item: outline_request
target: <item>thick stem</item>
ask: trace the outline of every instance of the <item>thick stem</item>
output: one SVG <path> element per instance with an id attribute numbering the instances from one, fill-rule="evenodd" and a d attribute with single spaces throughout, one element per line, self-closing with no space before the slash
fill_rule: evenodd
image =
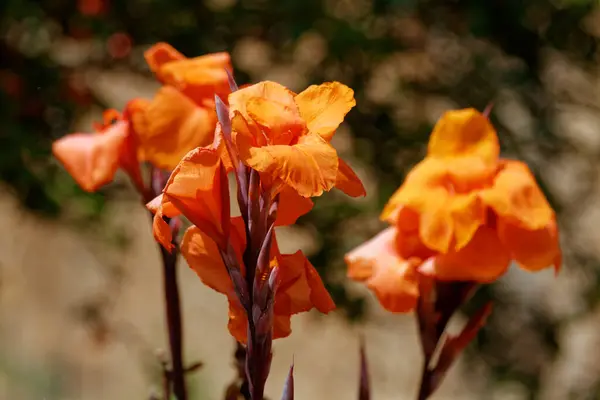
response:
<path id="1" fill-rule="evenodd" d="M 177 252 L 175 248 L 171 254 L 159 244 L 163 263 L 163 283 L 165 299 L 165 303 L 168 331 L 171 360 L 171 381 L 173 385 L 173 392 L 177 400 L 187 400 L 187 393 L 185 383 L 185 373 L 183 363 L 183 358 L 182 323 L 180 307 L 180 298 L 177 277 Z"/>

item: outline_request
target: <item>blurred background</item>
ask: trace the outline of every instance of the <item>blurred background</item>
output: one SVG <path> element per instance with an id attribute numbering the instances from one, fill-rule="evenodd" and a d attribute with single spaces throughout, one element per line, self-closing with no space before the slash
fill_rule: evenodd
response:
<path id="1" fill-rule="evenodd" d="M 292 337 L 276 342 L 273 370 L 267 389 L 270 398 L 278 398 L 290 362 L 295 356 L 297 398 L 357 398 L 358 338 L 365 335 L 375 399 L 412 399 L 416 394 L 421 359 L 413 317 L 385 314 L 363 287 L 344 280 L 343 253 L 382 229 L 377 214 L 410 167 L 422 157 L 430 130 L 443 111 L 453 108 L 494 106 L 491 118 L 498 130 L 505 157 L 521 158 L 532 167 L 559 216 L 565 259 L 564 269 L 556 279 L 551 271 L 532 275 L 513 269 L 497 284 L 480 290 L 474 303 L 493 298 L 497 303 L 490 321 L 451 373 L 435 399 L 600 399 L 600 162 L 600 3 L 596 0 L 188 0 L 4 0 L 0 2 L 0 378 L 0 399 L 64 400 L 148 399 L 160 384 L 159 350 L 166 347 L 159 261 L 146 214 L 130 185 L 122 176 L 97 194 L 84 194 L 50 155 L 51 142 L 68 132 L 89 130 L 105 107 L 121 108 L 132 96 L 151 97 L 157 86 L 143 59 L 143 51 L 157 41 L 166 41 L 189 57 L 217 51 L 230 51 L 239 84 L 269 79 L 299 91 L 311 84 L 336 79 L 355 89 L 357 105 L 333 139 L 337 149 L 359 173 L 367 188 L 368 198 L 353 200 L 335 192 L 318 199 L 315 210 L 281 233 L 284 250 L 302 247 L 321 272 L 340 309 L 326 318 L 313 315 L 295 317 Z M 219 399 L 234 376 L 233 357 L 234 343 L 226 331 L 226 300 L 203 286 L 181 262 L 187 361 L 203 361 L 204 367 L 189 379 L 195 399 Z"/>

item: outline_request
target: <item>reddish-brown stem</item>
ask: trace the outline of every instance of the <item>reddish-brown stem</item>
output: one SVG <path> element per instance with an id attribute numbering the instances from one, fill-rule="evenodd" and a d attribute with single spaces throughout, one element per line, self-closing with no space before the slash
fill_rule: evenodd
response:
<path id="1" fill-rule="evenodd" d="M 163 283 L 170 352 L 171 356 L 171 370 L 170 376 L 173 387 L 173 392 L 177 400 L 187 400 L 187 394 L 185 382 L 185 373 L 183 361 L 183 357 L 182 324 L 180 298 L 177 277 L 177 247 L 170 253 L 159 244 L 163 263 Z"/>
<path id="2" fill-rule="evenodd" d="M 430 360 L 425 359 L 424 363 L 422 368 L 421 379 L 417 400 L 427 400 L 432 393 L 432 373 L 429 368 L 429 364 Z"/>

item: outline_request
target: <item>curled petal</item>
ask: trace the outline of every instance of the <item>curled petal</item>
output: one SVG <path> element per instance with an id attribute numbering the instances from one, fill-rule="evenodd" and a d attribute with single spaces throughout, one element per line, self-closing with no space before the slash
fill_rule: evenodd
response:
<path id="1" fill-rule="evenodd" d="M 159 42 L 148 49 L 144 52 L 144 56 L 149 66 L 151 71 L 159 76 L 159 79 L 163 79 L 159 74 L 161 67 L 165 64 L 173 61 L 184 60 L 186 57 L 170 45 L 164 42 Z"/>
<path id="2" fill-rule="evenodd" d="M 335 309 L 335 305 L 329 294 L 325 288 L 321 279 L 318 273 L 301 251 L 291 254 L 281 255 L 277 258 L 278 268 L 280 268 L 278 289 L 276 294 L 274 311 L 276 315 L 290 315 L 308 311 L 314 307 L 323 313 L 327 313 Z"/>
<path id="3" fill-rule="evenodd" d="M 561 266 L 561 251 L 559 243 L 559 238 L 557 226 L 554 218 L 546 227 L 534 230 L 529 230 L 504 220 L 498 220 L 498 233 L 502 242 L 510 253 L 512 258 L 523 268 L 529 271 L 538 271 L 553 265 L 557 272 Z"/>
<path id="4" fill-rule="evenodd" d="M 240 158 L 245 164 L 258 171 L 263 173 L 272 180 L 279 179 L 305 197 L 319 196 L 325 191 L 329 190 L 335 185 L 338 167 L 338 158 L 335 149 L 323 140 L 320 136 L 311 134 L 302 136 L 298 139 L 298 143 L 290 146 L 286 145 L 279 145 L 256 147 L 254 137 L 248 134 L 250 130 L 244 119 L 240 114 L 236 114 L 233 119 L 232 124 L 235 135 L 235 140 L 239 153 Z"/>
<path id="5" fill-rule="evenodd" d="M 485 283 L 494 281 L 504 273 L 510 264 L 510 254 L 498 237 L 496 230 L 482 225 L 469 243 L 458 251 L 452 251 L 446 254 L 439 255 L 420 266 L 419 272 L 433 276 L 438 280 L 459 281 L 472 281 Z"/>
<path id="6" fill-rule="evenodd" d="M 483 191 L 481 196 L 485 203 L 493 209 L 500 217 L 529 230 L 535 230 L 544 228 L 550 224 L 554 217 L 554 213 L 536 182 L 534 177 L 526 164 L 518 161 L 506 160 L 495 178 L 492 188 Z"/>
<path id="7" fill-rule="evenodd" d="M 428 156 L 443 158 L 468 157 L 474 156 L 490 164 L 495 164 L 499 156 L 499 143 L 495 130 L 487 118 L 475 109 L 469 108 L 470 109 L 456 110 L 446 112 L 437 123 L 430 137 L 428 149 Z"/>
<path id="8" fill-rule="evenodd" d="M 319 85 L 313 85 L 302 92 L 295 97 L 295 101 L 299 109 L 303 119 L 305 120 L 310 132 L 315 133 L 319 135 L 329 143 L 339 125 L 343 122 L 345 116 L 356 104 L 354 97 L 354 91 L 345 85 L 338 82 L 330 82 Z"/>
<path id="9" fill-rule="evenodd" d="M 309 212 L 313 208 L 314 202 L 309 198 L 300 196 L 295 190 L 288 186 L 286 186 L 279 192 L 279 203 L 276 220 L 276 226 L 284 226 L 293 225 L 299 217 Z"/>
<path id="10" fill-rule="evenodd" d="M 365 281 L 368 287 L 373 290 L 382 306 L 388 311 L 401 313 L 412 311 L 415 307 L 419 296 L 417 267 L 420 263 L 420 259 L 412 258 L 407 260 L 400 257 L 395 246 L 397 231 L 394 227 L 386 229 L 370 240 L 347 254 L 345 260 L 348 266 L 348 275 L 352 280 Z"/>
<path id="11" fill-rule="evenodd" d="M 168 223 L 163 219 L 163 215 L 160 209 L 159 209 L 154 216 L 153 221 L 153 235 L 156 241 L 162 245 L 170 254 L 174 247 L 172 240 L 173 240 L 172 231 Z"/>
<path id="12" fill-rule="evenodd" d="M 366 191 L 361 181 L 349 165 L 344 161 L 340 158 L 339 160 L 338 171 L 336 179 L 335 187 L 352 197 L 358 197 L 366 195 Z"/>
<path id="13" fill-rule="evenodd" d="M 159 168 L 171 170 L 175 167 L 185 154 L 196 147 L 210 145 L 213 141 L 216 122 L 216 117 L 213 110 L 198 106 L 175 88 L 164 85 L 158 92 L 153 100 L 145 107 L 137 112 L 133 113 L 131 117 L 134 130 L 138 138 L 140 147 L 139 155 L 142 160 L 148 161 Z"/>
<path id="14" fill-rule="evenodd" d="M 52 148 L 53 153 L 83 190 L 90 192 L 95 191 L 112 180 L 120 164 L 121 153 L 128 136 L 128 122 L 121 121 L 116 123 L 101 133 L 92 134 L 78 133 L 68 135 L 54 142 Z"/>
<path id="15" fill-rule="evenodd" d="M 459 250 L 467 245 L 473 237 L 480 226 L 484 224 L 486 220 L 486 213 L 487 209 L 479 197 L 477 193 L 472 193 L 465 195 L 456 195 L 451 199 L 450 206 L 450 213 L 452 220 L 455 244 L 454 249 Z"/>
<path id="16" fill-rule="evenodd" d="M 228 185 L 228 181 L 223 181 L 223 176 L 219 171 L 221 160 L 217 151 L 209 148 L 197 148 L 186 155 L 172 173 L 164 189 L 164 201 L 167 200 L 194 224 L 221 244 L 225 241 L 221 224 L 224 208 L 231 205 L 224 204 L 221 191 L 223 185 Z"/>

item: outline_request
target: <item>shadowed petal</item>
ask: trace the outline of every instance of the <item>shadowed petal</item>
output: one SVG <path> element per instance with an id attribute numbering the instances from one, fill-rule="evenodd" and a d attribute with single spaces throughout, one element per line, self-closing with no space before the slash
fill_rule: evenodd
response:
<path id="1" fill-rule="evenodd" d="M 485 283 L 494 281 L 506 271 L 510 263 L 510 255 L 498 237 L 497 233 L 492 228 L 481 226 L 471 240 L 465 247 L 458 251 L 452 251 L 447 254 L 439 255 L 433 259 L 422 265 L 419 271 L 427 275 L 433 276 L 437 279 L 441 280 L 456 281 L 472 281 Z"/>
<path id="2" fill-rule="evenodd" d="M 158 76 L 159 80 L 164 79 L 160 74 L 160 68 L 165 64 L 173 61 L 184 60 L 186 57 L 166 42 L 159 42 L 154 45 L 144 52 L 144 56 L 148 65 L 149 65 L 151 71 Z"/>
<path id="3" fill-rule="evenodd" d="M 288 186 L 284 186 L 284 187 L 279 194 L 279 203 L 276 220 L 276 226 L 284 226 L 293 225 L 299 217 L 309 212 L 313 208 L 314 202 L 309 198 L 300 196 L 295 190 Z"/>
<path id="4" fill-rule="evenodd" d="M 491 207 L 501 218 L 527 229 L 534 230 L 541 229 L 549 225 L 554 217 L 554 213 L 536 182 L 534 177 L 526 164 L 518 161 L 506 160 L 495 178 L 492 188 L 482 192 L 481 196 L 485 203 Z"/>
<path id="5" fill-rule="evenodd" d="M 361 181 L 349 165 L 345 161 L 340 158 L 339 160 L 338 171 L 336 179 L 335 187 L 348 195 L 352 197 L 358 197 L 366 195 L 366 191 Z"/>
<path id="6" fill-rule="evenodd" d="M 141 110 L 132 114 L 132 123 L 140 144 L 140 159 L 151 162 L 156 167 L 172 171 L 185 154 L 196 147 L 210 145 L 213 141 L 216 124 L 216 116 L 213 110 L 199 107 L 183 94 L 173 87 L 163 86 L 157 93 L 153 100 Z"/>
<path id="7" fill-rule="evenodd" d="M 365 281 L 368 287 L 373 290 L 382 306 L 387 310 L 393 312 L 409 312 L 415 308 L 419 294 L 418 285 L 418 276 L 416 269 L 420 263 L 419 259 L 413 258 L 406 260 L 401 258 L 397 252 L 395 246 L 397 232 L 396 228 L 387 228 L 376 236 L 355 249 L 346 255 L 345 260 L 348 266 L 348 277 L 358 281 Z"/>

